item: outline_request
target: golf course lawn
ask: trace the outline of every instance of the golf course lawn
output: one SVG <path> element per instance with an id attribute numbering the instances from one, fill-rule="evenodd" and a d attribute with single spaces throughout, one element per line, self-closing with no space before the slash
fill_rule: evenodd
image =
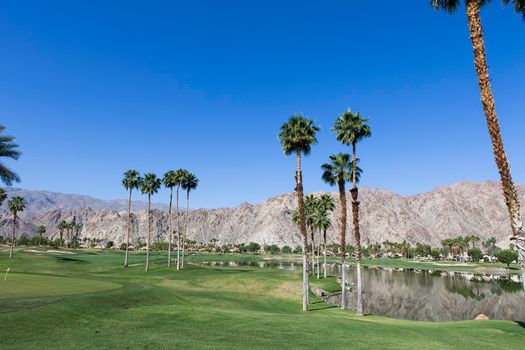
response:
<path id="1" fill-rule="evenodd" d="M 351 313 L 319 302 L 313 303 L 311 312 L 301 312 L 301 273 L 271 269 L 220 267 L 204 267 L 190 263 L 203 257 L 190 257 L 186 270 L 177 272 L 174 267 L 167 268 L 165 255 L 155 252 L 152 257 L 153 266 L 148 273 L 144 272 L 144 253 L 131 253 L 129 269 L 122 268 L 123 254 L 112 252 L 77 252 L 70 254 L 26 252 L 20 248 L 10 260 L 6 250 L 0 250 L 0 270 L 11 269 L 4 284 L 4 271 L 0 281 L 0 349 L 164 349 L 183 348 L 206 349 L 485 349 L 525 349 L 525 328 L 516 322 L 504 321 L 472 321 L 437 323 L 398 320 L 377 316 L 358 317 Z M 318 285 L 334 287 L 333 278 L 323 281 Z"/>

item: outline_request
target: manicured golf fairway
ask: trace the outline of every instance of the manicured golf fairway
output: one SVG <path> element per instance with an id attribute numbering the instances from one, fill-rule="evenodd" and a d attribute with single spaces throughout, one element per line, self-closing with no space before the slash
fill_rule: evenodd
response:
<path id="1" fill-rule="evenodd" d="M 185 271 L 178 272 L 165 266 L 165 256 L 154 252 L 152 270 L 146 274 L 143 270 L 144 255 L 132 253 L 131 266 L 127 270 L 121 267 L 123 256 L 119 253 L 80 252 L 68 255 L 16 251 L 13 259 L 7 259 L 6 250 L 0 252 L 0 267 L 2 271 L 11 266 L 6 283 L 0 280 L 0 336 L 2 349 L 168 349 L 181 348 L 204 349 L 455 349 L 525 349 L 525 328 L 516 322 L 500 321 L 472 321 L 441 323 L 433 323 L 397 320 L 376 316 L 357 317 L 322 303 L 313 304 L 313 312 L 301 312 L 301 282 L 299 273 L 286 271 L 249 268 L 207 268 L 189 264 Z"/>

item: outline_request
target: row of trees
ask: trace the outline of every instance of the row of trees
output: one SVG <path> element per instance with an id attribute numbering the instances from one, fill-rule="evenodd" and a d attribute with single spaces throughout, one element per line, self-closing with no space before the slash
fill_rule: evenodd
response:
<path id="1" fill-rule="evenodd" d="M 132 217 L 131 209 L 132 195 L 133 190 L 140 190 L 141 193 L 148 196 L 148 232 L 146 250 L 147 250 L 145 270 L 149 271 L 149 259 L 151 244 L 151 196 L 157 193 L 163 184 L 166 188 L 170 190 L 168 228 L 168 267 L 171 266 L 171 258 L 173 235 L 175 232 L 177 239 L 177 258 L 176 262 L 177 270 L 184 269 L 184 264 L 186 241 L 186 232 L 188 221 L 189 204 L 190 192 L 197 188 L 199 181 L 195 175 L 184 169 L 172 170 L 165 173 L 162 179 L 151 173 L 147 173 L 142 177 L 137 170 L 129 170 L 124 173 L 122 181 L 122 185 L 128 192 L 128 227 L 125 242 L 126 248 L 124 266 L 128 268 L 129 241 Z M 186 207 L 184 219 L 184 223 L 181 224 L 179 206 L 179 192 L 181 188 L 186 192 Z M 173 193 L 174 187 L 176 190 L 176 209 L 175 207 L 177 225 L 177 229 L 173 229 L 173 212 L 172 208 L 173 200 Z"/>
<path id="2" fill-rule="evenodd" d="M 349 109 L 338 117 L 332 129 L 336 134 L 336 138 L 341 144 L 352 146 L 352 155 L 344 153 L 330 155 L 330 162 L 322 165 L 324 181 L 333 186 L 337 185 L 339 190 L 341 214 L 340 231 L 340 254 L 342 267 L 342 292 L 341 307 L 345 308 L 346 275 L 345 270 L 346 254 L 345 250 L 346 244 L 346 229 L 347 207 L 345 186 L 346 182 L 352 181 L 351 195 L 352 199 L 352 219 L 356 244 L 357 292 L 357 314 L 362 316 L 361 250 L 359 224 L 359 203 L 357 183 L 362 172 L 358 167 L 357 144 L 362 140 L 371 136 L 371 130 L 368 124 L 368 118 L 362 118 L 360 113 L 354 113 Z M 295 221 L 298 223 L 302 240 L 303 260 L 303 310 L 307 311 L 309 302 L 309 292 L 308 269 L 309 265 L 307 227 L 310 228 L 312 241 L 311 248 L 315 249 L 313 229 L 318 227 L 311 215 L 316 212 L 314 198 L 307 198 L 306 203 L 303 193 L 303 186 L 301 164 L 302 156 L 310 154 L 312 145 L 317 143 L 316 135 L 320 128 L 311 120 L 306 118 L 302 115 L 296 114 L 289 118 L 287 122 L 281 126 L 279 136 L 284 153 L 288 156 L 294 154 L 296 158 L 296 173 L 295 177 L 298 207 Z M 315 255 L 312 249 L 312 261 Z M 312 272 L 315 270 L 312 262 Z"/>

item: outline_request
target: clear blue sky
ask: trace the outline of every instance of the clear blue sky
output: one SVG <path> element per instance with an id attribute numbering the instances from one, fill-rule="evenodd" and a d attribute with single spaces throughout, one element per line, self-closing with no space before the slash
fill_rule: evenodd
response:
<path id="1" fill-rule="evenodd" d="M 130 168 L 162 174 L 165 170 L 183 167 L 195 172 L 202 182 L 193 197 L 193 207 L 219 207 L 259 201 L 294 188 L 294 159 L 283 157 L 277 136 L 278 128 L 292 113 L 301 112 L 316 120 L 322 129 L 318 144 L 304 163 L 305 191 L 328 190 L 320 179 L 320 166 L 331 153 L 348 150 L 337 143 L 330 129 L 337 115 L 348 107 L 372 117 L 373 137 L 358 146 L 364 172 L 362 186 L 384 188 L 403 194 L 413 194 L 463 180 L 479 181 L 498 178 L 480 102 L 464 10 L 452 16 L 434 11 L 426 0 L 388 1 L 88 1 L 11 1 L 0 3 L 0 122 L 17 138 L 24 156 L 17 162 L 8 162 L 23 178 L 19 187 L 90 195 L 104 199 L 126 198 L 120 183 L 122 172 Z M 495 0 L 482 11 L 489 63 L 504 138 L 516 182 L 525 183 L 524 133 L 525 87 L 525 21 Z M 154 198 L 157 202 L 167 200 L 166 190 Z"/>

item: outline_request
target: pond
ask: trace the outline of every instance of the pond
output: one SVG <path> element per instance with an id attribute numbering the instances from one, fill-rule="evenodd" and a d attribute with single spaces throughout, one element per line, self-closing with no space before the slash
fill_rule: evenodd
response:
<path id="1" fill-rule="evenodd" d="M 525 297 L 519 275 L 480 274 L 433 270 L 372 267 L 364 267 L 362 276 L 363 288 L 363 305 L 365 314 L 374 314 L 403 319 L 426 321 L 446 321 L 471 320 L 482 313 L 491 319 L 525 321 Z M 209 266 L 273 268 L 287 270 L 299 270 L 302 266 L 301 262 L 276 261 L 208 261 L 202 263 Z M 328 275 L 340 276 L 341 265 L 333 263 L 327 265 Z M 356 297 L 352 287 L 347 293 L 348 309 L 354 309 Z M 327 297 L 327 303 L 338 305 L 340 300 L 340 293 Z M 347 275 L 350 282 L 355 281 L 355 267 L 347 267 Z"/>

